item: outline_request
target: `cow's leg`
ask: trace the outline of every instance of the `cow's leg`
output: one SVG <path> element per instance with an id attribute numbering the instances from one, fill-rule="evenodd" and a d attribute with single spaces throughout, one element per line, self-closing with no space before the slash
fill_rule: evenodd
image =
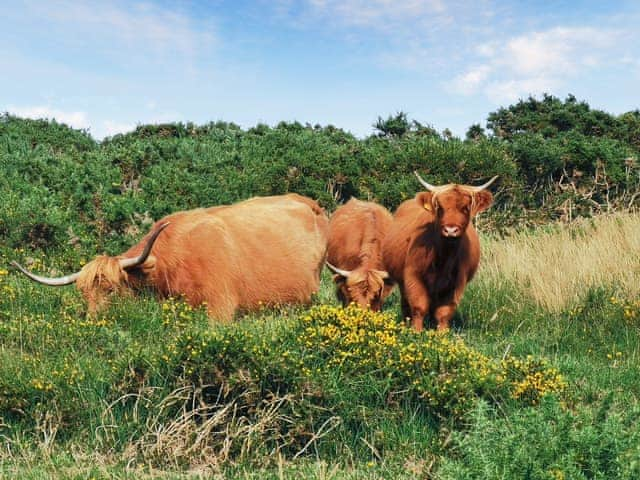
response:
<path id="1" fill-rule="evenodd" d="M 406 294 L 403 283 L 399 283 L 399 288 L 401 299 L 401 308 L 402 316 L 404 321 L 410 320 L 411 316 L 411 313 L 409 305 L 406 298 Z"/>
<path id="2" fill-rule="evenodd" d="M 206 302 L 207 309 L 209 318 L 226 323 L 230 323 L 233 319 L 235 314 L 239 307 L 239 302 L 232 298 L 228 298 L 223 301 L 219 301 L 215 303 L 211 302 Z"/>
<path id="3" fill-rule="evenodd" d="M 462 298 L 467 281 L 463 275 L 460 275 L 457 280 L 457 286 L 454 291 L 447 295 L 445 297 L 442 302 L 438 302 L 438 304 L 434 310 L 434 317 L 437 323 L 437 329 L 440 331 L 448 330 L 452 319 Z"/>
<path id="4" fill-rule="evenodd" d="M 409 304 L 406 299 L 404 292 L 403 291 L 401 298 L 401 307 L 403 318 L 406 322 L 406 320 L 410 320 L 411 316 L 411 312 Z"/>
<path id="5" fill-rule="evenodd" d="M 434 316 L 437 323 L 437 329 L 440 331 L 445 331 L 449 329 L 451 320 L 456 312 L 457 306 L 455 302 L 452 301 L 445 304 L 437 306 L 434 311 Z"/>
<path id="6" fill-rule="evenodd" d="M 429 311 L 430 298 L 425 286 L 420 278 L 415 275 L 407 275 L 404 282 L 405 292 L 404 298 L 405 297 L 410 311 L 411 323 L 414 329 L 419 332 L 423 330 L 424 326 L 424 318 Z"/>

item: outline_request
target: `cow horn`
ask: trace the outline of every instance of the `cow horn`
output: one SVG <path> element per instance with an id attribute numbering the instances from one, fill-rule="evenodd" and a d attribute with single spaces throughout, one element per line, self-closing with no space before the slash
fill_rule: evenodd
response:
<path id="1" fill-rule="evenodd" d="M 171 223 L 167 222 L 158 227 L 153 233 L 148 240 L 142 253 L 138 257 L 132 258 L 125 258 L 120 260 L 120 264 L 121 268 L 126 269 L 130 269 L 140 265 L 145 262 L 149 255 L 151 251 L 152 247 L 160 233 Z"/>
<path id="2" fill-rule="evenodd" d="M 78 278 L 80 274 L 79 272 L 74 273 L 70 275 L 55 278 L 51 278 L 39 276 L 32 273 L 15 261 L 12 261 L 11 264 L 12 265 L 19 270 L 28 277 L 36 282 L 51 286 L 63 286 L 71 284 L 75 282 Z"/>
<path id="3" fill-rule="evenodd" d="M 439 186 L 433 185 L 432 185 L 427 182 L 419 175 L 417 171 L 414 171 L 414 173 L 420 183 L 429 191 L 435 193 L 443 192 L 451 188 L 451 184 Z"/>
<path id="4" fill-rule="evenodd" d="M 497 176 L 492 177 L 489 181 L 484 184 L 480 186 L 475 187 L 475 185 L 469 188 L 475 192 L 478 192 L 484 190 L 492 184 L 499 176 L 500 175 L 495 175 Z"/>
<path id="5" fill-rule="evenodd" d="M 328 268 L 334 273 L 342 276 L 346 278 L 350 276 L 352 272 L 350 271 L 340 269 L 336 267 L 327 261 L 325 262 Z"/>
<path id="6" fill-rule="evenodd" d="M 413 171 L 418 180 L 428 191 L 435 192 L 439 187 L 430 184 L 423 179 L 422 178 L 417 171 Z"/>
<path id="7" fill-rule="evenodd" d="M 80 275 L 80 271 L 69 275 L 54 278 L 44 277 L 34 274 L 26 269 L 18 263 L 12 260 L 11 264 L 31 279 L 39 283 L 51 286 L 64 286 L 76 282 Z M 147 242 L 143 251 L 140 256 L 132 259 L 124 259 L 120 260 L 120 264 L 123 269 L 130 268 L 142 264 L 148 257 L 152 247 L 159 234 L 170 224 L 168 222 L 161 225 L 151 236 Z"/>

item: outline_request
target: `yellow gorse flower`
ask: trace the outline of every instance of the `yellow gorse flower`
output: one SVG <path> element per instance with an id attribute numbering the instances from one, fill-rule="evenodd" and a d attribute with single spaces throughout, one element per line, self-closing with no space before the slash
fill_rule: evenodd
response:
<path id="1" fill-rule="evenodd" d="M 411 329 L 397 322 L 393 314 L 363 310 L 353 304 L 345 308 L 323 305 L 312 308 L 303 318 L 304 329 L 298 340 L 300 344 L 309 349 L 309 355 L 323 355 L 328 364 L 356 374 L 364 372 L 383 372 L 386 377 L 398 383 L 398 389 L 409 388 L 435 408 L 447 408 L 459 414 L 475 394 L 506 389 L 508 397 L 536 404 L 545 394 L 562 392 L 567 384 L 557 370 L 550 368 L 545 362 L 528 358 L 524 360 L 509 358 L 502 362 L 493 360 L 470 347 L 459 337 L 434 331 L 418 334 Z"/>

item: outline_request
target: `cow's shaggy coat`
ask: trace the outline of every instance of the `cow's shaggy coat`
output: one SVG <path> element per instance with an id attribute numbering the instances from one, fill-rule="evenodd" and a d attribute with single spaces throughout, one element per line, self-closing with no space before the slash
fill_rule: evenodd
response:
<path id="1" fill-rule="evenodd" d="M 477 187 L 452 184 L 439 187 L 433 187 L 425 183 L 434 190 L 420 193 L 413 198 L 402 203 L 394 214 L 394 221 L 383 243 L 383 255 L 386 269 L 394 280 L 398 282 L 401 291 L 403 316 L 411 319 L 412 326 L 419 331 L 423 329 L 424 316 L 430 315 L 437 324 L 438 329 L 448 329 L 467 284 L 473 277 L 478 267 L 480 256 L 480 248 L 478 236 L 471 220 L 475 215 L 489 208 L 493 199 L 491 192 Z"/>
<path id="2" fill-rule="evenodd" d="M 211 318 L 229 321 L 237 310 L 250 311 L 265 305 L 274 305 L 286 303 L 308 303 L 319 288 L 321 270 L 325 260 L 329 218 L 314 200 L 295 194 L 282 196 L 256 197 L 233 205 L 203 208 L 175 213 L 157 222 L 151 232 L 137 244 L 118 257 L 101 256 L 84 266 L 77 277 L 77 286 L 87 301 L 90 312 L 94 312 L 105 304 L 111 293 L 122 293 L 130 288 L 150 287 L 162 296 L 182 296 L 193 306 L 205 304 Z M 142 264 L 129 269 L 121 268 L 122 259 L 140 256 L 149 237 L 169 223 L 153 244 L 150 254 Z"/>
<path id="3" fill-rule="evenodd" d="M 382 256 L 382 242 L 393 220 L 392 216 L 387 209 L 375 203 L 352 199 L 335 211 L 330 220 L 327 259 L 330 269 L 335 273 L 334 278 L 337 295 L 344 305 L 354 302 L 363 307 L 368 307 L 376 311 L 380 310 L 385 299 L 391 292 L 393 284 L 384 268 Z"/>

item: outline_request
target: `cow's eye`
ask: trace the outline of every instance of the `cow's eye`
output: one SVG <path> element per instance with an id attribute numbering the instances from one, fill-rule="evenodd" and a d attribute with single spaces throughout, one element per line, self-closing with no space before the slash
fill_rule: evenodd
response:
<path id="1" fill-rule="evenodd" d="M 468 206 L 464 206 L 462 210 L 463 210 L 463 213 L 468 214 L 469 214 L 470 210 L 470 208 Z"/>

